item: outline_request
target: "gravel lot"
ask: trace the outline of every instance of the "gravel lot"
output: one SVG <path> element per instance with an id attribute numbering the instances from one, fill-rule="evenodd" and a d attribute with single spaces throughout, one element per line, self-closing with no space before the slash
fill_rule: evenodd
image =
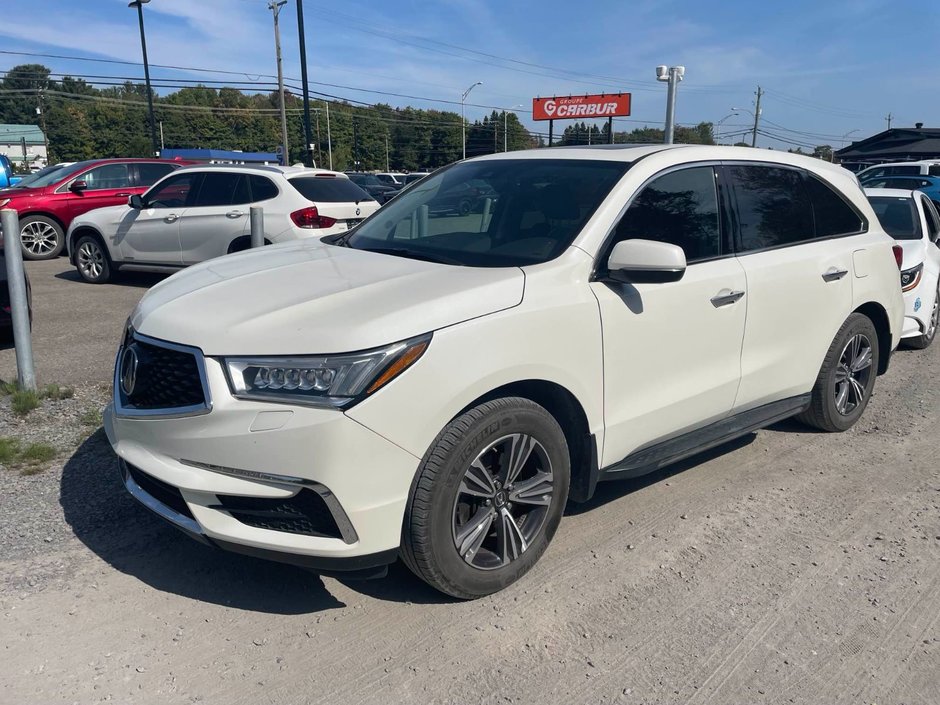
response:
<path id="1" fill-rule="evenodd" d="M 940 681 L 940 480 L 935 437 L 940 419 L 940 344 L 925 352 L 898 352 L 858 427 L 843 435 L 819 435 L 787 421 L 641 480 L 604 484 L 588 507 L 570 507 L 553 543 L 529 577 L 501 594 L 471 603 L 450 602 L 396 566 L 385 581 L 347 583 L 204 548 L 159 521 L 124 495 L 108 444 L 99 430 L 40 474 L 24 477 L 0 467 L 0 600 L 0 703 L 160 702 L 165 703 L 574 703 L 935 703 Z M 93 288 L 71 280 L 63 261 L 28 265 L 36 300 L 36 356 L 43 381 L 80 383 L 75 397 L 91 404 L 107 379 L 122 321 L 144 290 L 137 283 Z M 2 351 L 0 375 L 13 376 L 12 351 Z"/>

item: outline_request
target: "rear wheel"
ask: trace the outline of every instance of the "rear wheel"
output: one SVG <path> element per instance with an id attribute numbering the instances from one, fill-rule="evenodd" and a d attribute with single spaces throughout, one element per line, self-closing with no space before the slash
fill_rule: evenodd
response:
<path id="1" fill-rule="evenodd" d="M 935 293 L 931 315 L 925 332 L 919 336 L 906 339 L 904 341 L 907 346 L 914 349 L 924 349 L 930 346 L 936 335 L 940 318 L 940 286 Z"/>
<path id="2" fill-rule="evenodd" d="M 862 314 L 854 313 L 847 319 L 831 344 L 813 389 L 811 403 L 808 409 L 797 417 L 803 422 L 828 432 L 840 432 L 850 429 L 861 416 L 869 401 L 875 382 L 879 359 L 879 350 L 877 333 L 871 320 Z"/>
<path id="3" fill-rule="evenodd" d="M 54 220 L 45 216 L 31 215 L 20 218 L 21 241 L 24 260 L 48 260 L 56 257 L 61 253 L 64 246 L 64 231 L 60 224 Z"/>
<path id="4" fill-rule="evenodd" d="M 98 238 L 86 235 L 79 238 L 76 244 L 75 256 L 76 268 L 84 281 L 95 284 L 102 284 L 111 280 L 111 264 L 107 253 Z"/>
<path id="5" fill-rule="evenodd" d="M 486 402 L 461 415 L 446 427 L 427 454 L 413 486 L 403 528 L 402 555 L 410 569 L 436 589 L 462 599 L 473 599 L 501 590 L 522 577 L 538 560 L 558 528 L 568 493 L 570 477 L 568 448 L 561 427 L 544 408 L 527 399 L 511 397 Z"/>

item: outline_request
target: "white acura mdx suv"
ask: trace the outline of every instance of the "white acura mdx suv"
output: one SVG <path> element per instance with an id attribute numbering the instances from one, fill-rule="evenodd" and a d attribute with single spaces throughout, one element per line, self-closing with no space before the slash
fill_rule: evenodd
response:
<path id="1" fill-rule="evenodd" d="M 347 234 L 226 256 L 177 274 L 149 290 L 131 315 L 116 359 L 113 404 L 106 410 L 106 433 L 119 457 L 126 488 L 147 507 L 192 536 L 211 545 L 333 573 L 381 574 L 399 555 L 416 574 L 446 594 L 469 599 L 502 589 L 524 575 L 542 555 L 558 527 L 567 500 L 587 501 L 599 481 L 634 477 L 792 415 L 826 431 L 845 431 L 859 419 L 900 338 L 904 311 L 895 249 L 851 173 L 816 159 L 746 148 L 624 145 L 536 150 L 498 154 L 459 163 L 425 178 Z M 472 181 L 490 186 L 480 211 L 458 216 L 439 206 Z"/>
<path id="2" fill-rule="evenodd" d="M 83 280 L 98 284 L 108 282 L 117 270 L 167 272 L 250 247 L 250 207 L 262 207 L 265 245 L 346 232 L 380 207 L 378 203 L 344 174 L 322 169 L 252 165 L 204 165 L 180 168 L 153 185 L 145 194 L 129 196 L 128 204 L 93 210 L 73 220 L 66 237 L 69 256 Z"/>

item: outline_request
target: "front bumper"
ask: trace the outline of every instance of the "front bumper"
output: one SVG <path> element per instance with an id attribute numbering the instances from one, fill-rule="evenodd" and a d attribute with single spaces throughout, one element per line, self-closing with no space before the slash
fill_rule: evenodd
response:
<path id="1" fill-rule="evenodd" d="M 156 513 L 194 538 L 223 548 L 326 571 L 361 570 L 393 562 L 398 549 L 405 506 L 419 459 L 339 411 L 238 400 L 230 396 L 221 366 L 212 358 L 205 360 L 205 370 L 212 397 L 211 413 L 177 418 L 120 417 L 112 404 L 105 410 L 105 431 L 121 462 L 125 485 L 132 495 Z M 251 517 L 268 514 L 269 505 L 285 505 L 303 492 L 314 492 L 323 497 L 338 530 L 333 536 L 326 532 L 300 533 L 270 528 L 270 523 Z M 135 481 L 130 470 L 136 470 L 179 493 L 179 505 L 145 483 Z M 243 515 L 229 505 L 253 504 Z"/>
<path id="2" fill-rule="evenodd" d="M 929 325 L 933 302 L 933 296 L 929 287 L 922 281 L 916 288 L 903 293 L 905 310 L 901 338 L 916 337 L 922 335 Z"/>

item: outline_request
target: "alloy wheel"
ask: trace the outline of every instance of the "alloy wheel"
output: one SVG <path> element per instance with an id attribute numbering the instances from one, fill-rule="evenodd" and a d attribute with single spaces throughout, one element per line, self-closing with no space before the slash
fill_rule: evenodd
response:
<path id="1" fill-rule="evenodd" d="M 838 365 L 835 371 L 835 407 L 840 415 L 848 415 L 865 402 L 872 374 L 872 350 L 871 343 L 866 335 L 859 333 L 850 338 L 841 353 Z"/>
<path id="2" fill-rule="evenodd" d="M 454 502 L 452 532 L 455 548 L 466 563 L 478 569 L 492 570 L 504 567 L 521 556 L 530 546 L 544 527 L 555 492 L 555 480 L 548 454 L 542 444 L 530 435 L 517 433 L 502 437 L 489 445 L 471 462 L 462 479 Z"/>
<path id="3" fill-rule="evenodd" d="M 99 246 L 93 242 L 87 241 L 80 246 L 77 255 L 78 267 L 86 278 L 94 280 L 100 277 L 104 269 L 104 255 Z"/>
<path id="4" fill-rule="evenodd" d="M 30 253 L 37 256 L 42 256 L 54 251 L 58 243 L 57 231 L 48 223 L 36 221 L 25 224 L 21 229 L 21 238 L 24 248 Z"/>
<path id="5" fill-rule="evenodd" d="M 931 316 L 927 329 L 924 335 L 925 341 L 930 341 L 935 335 L 938 325 L 940 322 L 940 290 L 935 295 Z"/>

